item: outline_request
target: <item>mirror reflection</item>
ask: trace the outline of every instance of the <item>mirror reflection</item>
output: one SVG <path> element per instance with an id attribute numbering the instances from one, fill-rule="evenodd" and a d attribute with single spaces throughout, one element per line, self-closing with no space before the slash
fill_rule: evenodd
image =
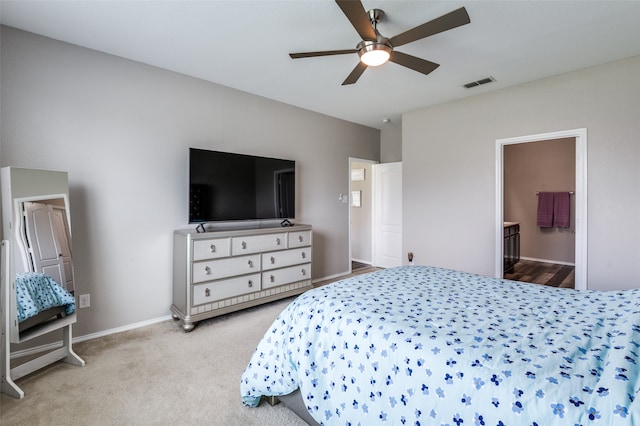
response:
<path id="1" fill-rule="evenodd" d="M 15 273 L 33 272 L 41 273 L 50 277 L 69 292 L 74 294 L 74 281 L 69 222 L 64 197 L 57 198 L 25 201 L 16 200 L 20 222 L 16 227 L 16 242 L 14 254 L 15 266 Z"/>

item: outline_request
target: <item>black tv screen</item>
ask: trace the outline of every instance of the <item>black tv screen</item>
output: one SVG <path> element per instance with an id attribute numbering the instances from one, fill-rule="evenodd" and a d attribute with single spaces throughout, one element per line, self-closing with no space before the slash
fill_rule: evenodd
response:
<path id="1" fill-rule="evenodd" d="M 189 164 L 189 223 L 198 223 L 214 221 L 259 220 L 272 219 L 295 219 L 295 161 L 191 148 L 190 147 Z"/>

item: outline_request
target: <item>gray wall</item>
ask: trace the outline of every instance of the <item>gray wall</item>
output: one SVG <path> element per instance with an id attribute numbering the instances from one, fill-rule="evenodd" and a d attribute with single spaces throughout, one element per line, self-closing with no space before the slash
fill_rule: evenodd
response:
<path id="1" fill-rule="evenodd" d="M 346 122 L 207 82 L 5 27 L 1 30 L 1 165 L 67 171 L 69 175 L 73 244 L 78 294 L 91 293 L 91 308 L 79 310 L 74 335 L 81 336 L 167 316 L 171 302 L 172 230 L 187 227 L 188 147 L 194 147 L 292 159 L 298 163 L 297 221 L 314 225 L 313 278 L 318 279 L 348 272 L 348 205 L 338 201 L 337 194 L 349 192 L 348 157 L 379 160 L 379 130 Z"/>
<path id="2" fill-rule="evenodd" d="M 495 255 L 495 207 L 496 140 L 506 138 L 580 128 L 587 128 L 588 148 L 588 263 L 587 284 L 589 289 L 620 289 L 638 287 L 637 266 L 640 262 L 640 232 L 635 223 L 640 214 L 640 91 L 640 56 L 628 59 L 403 114 L 402 154 L 404 167 L 403 182 L 403 243 L 404 251 L 413 251 L 417 264 L 430 264 L 490 275 L 494 275 Z"/>
<path id="3" fill-rule="evenodd" d="M 380 163 L 401 162 L 402 160 L 402 125 L 384 127 L 381 131 L 380 142 Z"/>

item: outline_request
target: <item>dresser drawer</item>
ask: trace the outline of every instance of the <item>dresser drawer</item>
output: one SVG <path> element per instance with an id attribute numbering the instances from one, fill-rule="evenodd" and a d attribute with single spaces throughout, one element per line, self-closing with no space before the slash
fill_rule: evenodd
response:
<path id="1" fill-rule="evenodd" d="M 238 257 L 196 262 L 192 263 L 192 282 L 195 283 L 223 278 L 232 276 L 236 276 L 260 271 L 260 255 L 255 255 Z"/>
<path id="2" fill-rule="evenodd" d="M 272 270 L 262 273 L 262 289 L 265 289 L 299 281 L 311 279 L 311 265 L 310 263 L 304 264 L 285 268 Z"/>
<path id="3" fill-rule="evenodd" d="M 261 290 L 260 281 L 260 273 L 248 275 L 217 281 L 213 281 L 193 286 L 193 292 L 192 305 L 199 305 L 242 295 L 249 293 L 256 292 Z"/>
<path id="4" fill-rule="evenodd" d="M 292 232 L 288 233 L 288 248 L 302 247 L 311 245 L 311 231 L 298 231 L 296 232 Z"/>
<path id="5" fill-rule="evenodd" d="M 275 234 L 255 235 L 252 236 L 236 237 L 232 237 L 231 248 L 232 254 L 233 256 L 245 254 L 249 254 L 267 251 L 277 250 L 286 248 L 286 233 L 279 233 Z"/>
<path id="6" fill-rule="evenodd" d="M 223 238 L 221 239 L 215 239 L 197 240 L 193 241 L 193 260 L 196 261 L 200 260 L 227 257 L 230 255 L 230 248 L 231 238 Z"/>
<path id="7" fill-rule="evenodd" d="M 311 247 L 302 248 L 268 253 L 262 253 L 262 270 L 269 270 L 298 264 L 309 263 L 311 260 Z"/>

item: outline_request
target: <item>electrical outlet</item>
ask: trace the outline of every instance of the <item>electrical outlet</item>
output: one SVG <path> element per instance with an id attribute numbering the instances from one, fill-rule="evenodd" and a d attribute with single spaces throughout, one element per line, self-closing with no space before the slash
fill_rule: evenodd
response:
<path id="1" fill-rule="evenodd" d="M 89 308 L 90 306 L 90 294 L 84 294 L 79 296 L 79 308 Z"/>

